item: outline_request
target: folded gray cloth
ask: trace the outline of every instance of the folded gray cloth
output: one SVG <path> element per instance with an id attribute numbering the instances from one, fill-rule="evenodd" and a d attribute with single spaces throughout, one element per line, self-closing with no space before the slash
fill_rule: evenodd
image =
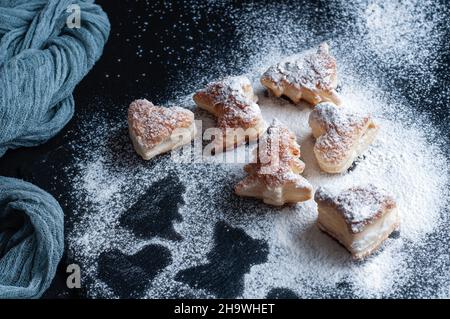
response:
<path id="1" fill-rule="evenodd" d="M 109 34 L 110 26 L 106 15 L 99 6 L 88 0 L 0 0 L 0 158 L 8 149 L 26 146 L 33 146 L 43 143 L 60 131 L 72 117 L 74 112 L 74 101 L 72 95 L 74 88 L 89 71 L 100 57 Z M 47 193 L 28 183 L 15 179 L 0 177 L 0 298 L 39 298 L 50 284 L 63 251 L 63 211 L 54 198 Z M 68 17 L 77 11 L 81 13 L 79 27 L 67 24 Z"/>

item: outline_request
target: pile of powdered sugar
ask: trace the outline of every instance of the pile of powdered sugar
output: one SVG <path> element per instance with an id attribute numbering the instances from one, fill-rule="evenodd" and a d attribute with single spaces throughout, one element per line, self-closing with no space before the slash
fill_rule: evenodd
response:
<path id="1" fill-rule="evenodd" d="M 340 175 L 321 173 L 313 153 L 314 140 L 307 122 L 311 110 L 306 104 L 294 105 L 287 101 L 267 96 L 258 79 L 269 66 L 294 53 L 311 48 L 305 44 L 317 45 L 324 37 L 322 33 L 295 19 L 286 7 L 269 6 L 230 12 L 231 20 L 237 25 L 238 46 L 232 50 L 241 74 L 246 74 L 252 81 L 264 119 L 269 123 L 275 118 L 288 126 L 296 135 L 306 167 L 303 174 L 315 188 L 322 186 L 337 192 L 349 187 L 371 183 L 383 189 L 395 198 L 401 219 L 400 236 L 389 238 L 378 253 L 363 262 L 353 262 L 343 247 L 316 228 L 317 208 L 313 200 L 281 208 L 273 208 L 257 202 L 236 197 L 233 193 L 233 186 L 244 177 L 243 164 L 223 163 L 215 158 L 204 163 L 176 163 L 167 154 L 144 163 L 134 152 L 127 134 L 125 107 L 123 118 L 106 119 L 100 106 L 96 115 L 85 120 L 80 132 L 83 137 L 72 144 L 75 164 L 67 168 L 74 199 L 78 203 L 73 230 L 68 236 L 72 258 L 81 264 L 87 277 L 88 295 L 95 297 L 115 297 L 114 292 L 97 277 L 97 260 L 100 253 L 116 248 L 131 255 L 151 242 L 169 248 L 173 261 L 155 277 L 144 297 L 171 297 L 175 296 L 214 297 L 210 292 L 193 288 L 173 279 L 178 271 L 207 262 L 206 254 L 212 247 L 214 225 L 220 220 L 242 229 L 251 237 L 267 241 L 269 248 L 267 262 L 253 266 L 245 276 L 245 285 L 242 297 L 263 299 L 273 287 L 288 288 L 300 297 L 410 297 L 448 297 L 450 263 L 448 253 L 448 192 L 449 180 L 445 144 L 438 131 L 424 115 L 420 116 L 394 88 L 389 90 L 379 84 L 379 78 L 385 76 L 370 67 L 364 68 L 371 60 L 366 51 L 370 49 L 394 67 L 407 62 L 409 66 L 398 71 L 407 73 L 410 65 L 425 65 L 420 72 L 433 76 L 427 59 L 439 50 L 439 32 L 428 38 L 420 35 L 441 22 L 435 6 L 427 6 L 417 1 L 404 1 L 403 15 L 398 19 L 398 5 L 377 1 L 344 4 L 337 1 L 335 10 L 343 17 L 350 17 L 348 26 L 343 22 L 332 27 L 327 34 L 331 44 L 331 53 L 337 57 L 341 97 L 345 108 L 371 113 L 380 129 L 375 141 L 350 172 Z M 184 220 L 174 223 L 175 229 L 184 238 L 181 242 L 155 237 L 147 240 L 139 239 L 118 224 L 119 217 L 137 201 L 153 183 L 168 175 L 176 175 L 185 188 L 184 203 L 179 210 Z M 177 98 L 162 104 L 182 106 L 194 110 L 193 95 L 175 91 Z M 199 88 L 218 75 L 199 72 L 192 75 L 189 81 Z M 211 117 L 204 112 L 195 111 L 196 118 L 211 124 Z M 413 45 L 396 41 L 397 37 L 410 41 L 414 31 L 419 35 Z M 224 61 L 221 67 L 225 77 L 228 61 Z M 236 152 L 248 152 L 248 147 L 242 146 Z M 429 19 L 425 19 L 426 13 L 437 13 Z M 311 35 L 316 35 L 317 41 L 310 43 Z M 310 18 L 323 12 L 312 11 Z"/>

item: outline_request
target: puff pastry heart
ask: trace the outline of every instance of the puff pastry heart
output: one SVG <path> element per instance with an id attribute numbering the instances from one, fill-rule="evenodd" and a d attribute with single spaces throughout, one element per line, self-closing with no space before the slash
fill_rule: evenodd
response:
<path id="1" fill-rule="evenodd" d="M 194 120 L 194 114 L 189 110 L 179 107 L 174 107 L 168 108 L 157 106 L 145 99 L 141 99 L 132 102 L 129 107 L 128 112 L 128 121 L 129 133 L 134 147 L 136 151 L 143 159 L 148 160 L 157 155 L 161 154 L 188 143 L 196 136 L 196 128 Z"/>

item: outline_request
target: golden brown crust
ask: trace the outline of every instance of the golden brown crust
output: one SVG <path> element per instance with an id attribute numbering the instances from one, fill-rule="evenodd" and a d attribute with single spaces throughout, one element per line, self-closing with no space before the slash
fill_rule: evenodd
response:
<path id="1" fill-rule="evenodd" d="M 129 107 L 128 112 L 128 121 L 130 134 L 146 149 L 150 149 L 161 143 L 163 141 L 170 137 L 174 130 L 178 128 L 188 128 L 194 123 L 194 116 L 192 112 L 183 108 L 175 107 L 168 108 L 157 106 L 145 99 L 141 99 L 132 102 Z"/>
<path id="2" fill-rule="evenodd" d="M 380 237 L 380 238 L 372 248 L 367 250 L 362 253 L 353 253 L 353 257 L 356 259 L 360 260 L 364 259 L 372 254 L 379 249 L 384 242 L 389 236 L 392 232 L 399 228 L 399 222 L 392 224 L 389 230 L 385 232 L 384 236 Z"/>
<path id="3" fill-rule="evenodd" d="M 277 97 L 284 95 L 291 99 L 294 103 L 298 103 L 301 99 L 306 101 L 314 106 L 320 102 L 329 101 L 339 105 L 341 101 L 336 91 L 337 83 L 337 72 L 336 61 L 334 57 L 330 55 L 328 44 L 322 43 L 315 53 L 310 51 L 304 54 L 280 63 L 271 67 L 265 72 L 261 78 L 261 83 L 264 86 Z"/>
<path id="4" fill-rule="evenodd" d="M 250 81 L 245 77 L 233 77 L 227 78 L 221 81 L 215 82 L 208 84 L 206 88 L 195 93 L 193 99 L 199 107 L 207 110 L 217 117 L 217 122 L 220 128 L 247 128 L 255 126 L 262 118 L 259 107 L 256 103 L 257 98 L 254 94 Z"/>

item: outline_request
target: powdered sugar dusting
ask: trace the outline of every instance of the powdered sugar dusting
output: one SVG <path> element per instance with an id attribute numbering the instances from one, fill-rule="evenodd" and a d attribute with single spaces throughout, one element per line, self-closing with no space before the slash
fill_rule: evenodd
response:
<path id="1" fill-rule="evenodd" d="M 353 233 L 357 233 L 363 231 L 366 225 L 372 223 L 378 218 L 382 216 L 386 211 L 395 208 L 395 200 L 387 194 L 385 194 L 375 186 L 368 184 L 370 185 L 358 186 L 344 191 L 339 194 L 332 194 L 324 188 L 319 187 L 316 192 L 315 198 L 328 204 L 333 206 L 341 214 L 348 224 Z"/>
<path id="2" fill-rule="evenodd" d="M 309 118 L 309 123 L 313 130 L 313 134 L 317 139 L 314 148 L 316 155 L 320 154 L 321 160 L 330 164 L 339 165 L 339 162 L 350 154 L 350 153 L 360 141 L 359 140 L 365 132 L 363 131 L 369 129 L 368 125 L 376 126 L 371 121 L 369 116 L 363 116 L 357 113 L 348 111 L 345 107 L 339 110 L 336 106 L 330 103 L 321 103 L 314 108 Z"/>
<path id="3" fill-rule="evenodd" d="M 263 180 L 265 185 L 272 187 L 281 186 L 288 182 L 298 182 L 300 186 L 304 180 L 298 175 L 304 171 L 304 164 L 300 159 L 300 148 L 295 140 L 295 136 L 287 128 L 277 121 L 275 119 L 268 128 L 266 135 L 260 139 L 259 149 L 256 153 L 257 158 L 256 162 L 248 165 L 248 171 L 257 178 Z"/>
<path id="4" fill-rule="evenodd" d="M 424 115 L 420 115 L 389 80 L 390 75 L 377 69 L 373 62 L 372 50 L 388 67 L 397 68 L 399 75 L 432 78 L 431 68 L 427 67 L 428 57 L 435 55 L 442 40 L 438 31 L 429 37 L 422 36 L 424 30 L 435 29 L 443 20 L 434 4 L 405 0 L 400 6 L 379 1 L 345 1 L 317 11 L 310 7 L 304 19 L 300 19 L 284 5 L 248 6 L 241 10 L 230 9 L 227 13 L 236 27 L 237 45 L 230 49 L 233 59 L 216 63 L 211 71 L 207 51 L 196 60 L 195 69 L 185 81 L 186 85 L 177 85 L 176 98 L 164 104 L 182 106 L 193 109 L 192 94 L 183 94 L 201 88 L 205 82 L 232 74 L 245 74 L 251 78 L 264 120 L 269 122 L 276 117 L 296 135 L 306 167 L 303 174 L 315 188 L 322 186 L 337 192 L 362 183 L 371 183 L 384 189 L 395 198 L 401 220 L 400 237 L 388 239 L 379 252 L 362 263 L 355 263 L 342 246 L 316 228 L 317 208 L 313 200 L 276 209 L 258 202 L 239 198 L 233 194 L 233 186 L 244 177 L 243 165 L 218 163 L 176 164 L 166 154 L 144 163 L 135 154 L 126 133 L 126 118 L 105 121 L 101 108 L 95 117 L 90 117 L 80 131 L 82 136 L 90 136 L 72 145 L 75 165 L 66 168 L 71 181 L 73 197 L 79 202 L 74 229 L 68 236 L 69 250 L 74 259 L 83 265 L 89 295 L 95 297 L 115 297 L 114 293 L 97 275 L 97 260 L 100 253 L 115 248 L 128 254 L 135 253 L 148 243 L 158 243 L 171 251 L 173 261 L 154 278 L 143 297 L 171 297 L 175 296 L 214 297 L 211 292 L 194 288 L 173 279 L 179 270 L 204 263 L 211 246 L 215 222 L 222 220 L 242 229 L 252 238 L 265 240 L 270 248 L 267 262 L 252 267 L 246 275 L 242 297 L 262 298 L 274 287 L 289 288 L 300 297 L 431 297 L 448 296 L 450 260 L 448 253 L 448 161 L 440 134 Z M 331 175 L 321 172 L 313 154 L 314 141 L 308 123 L 311 108 L 305 104 L 293 105 L 286 101 L 266 96 L 258 78 L 268 67 L 293 54 L 317 45 L 324 37 L 331 40 L 337 61 L 341 96 L 346 108 L 371 113 L 380 128 L 377 138 L 350 172 L 340 175 Z M 185 187 L 184 202 L 179 212 L 184 219 L 174 223 L 175 229 L 184 239 L 176 242 L 161 238 L 139 239 L 118 224 L 118 218 L 138 200 L 152 184 L 167 176 L 176 176 Z M 397 37 L 402 34 L 405 29 L 408 41 L 415 32 L 419 35 L 404 54 L 397 54 L 404 46 L 383 42 L 380 36 Z M 319 24 L 320 30 L 312 29 L 307 22 L 334 11 L 340 18 L 334 25 Z M 374 23 L 378 19 L 395 17 L 397 6 L 405 7 L 404 17 L 392 24 Z M 371 13 L 371 2 L 381 8 L 383 14 Z M 432 15 L 427 19 L 414 17 L 416 12 Z M 420 74 L 411 71 L 411 65 L 421 65 Z M 196 118 L 207 120 L 206 114 L 196 112 Z M 424 93 L 430 88 L 431 82 L 424 81 Z M 195 1 L 194 6 L 199 12 L 205 8 Z M 237 152 L 249 151 L 243 145 Z M 424 47 L 431 55 L 422 53 Z"/>
<path id="5" fill-rule="evenodd" d="M 203 98 L 211 100 L 211 108 L 216 110 L 218 117 L 218 124 L 220 128 L 239 127 L 247 128 L 254 125 L 261 120 L 261 114 L 259 106 L 255 102 L 250 80 L 244 76 L 236 76 L 234 77 L 227 77 L 220 81 L 209 83 L 205 89 L 201 90 L 194 95 L 194 99 L 199 100 Z"/>
<path id="6" fill-rule="evenodd" d="M 267 78 L 278 84 L 282 81 L 285 81 L 294 86 L 299 87 L 304 87 L 314 91 L 318 88 L 328 90 L 335 89 L 336 83 L 336 61 L 328 52 L 329 49 L 328 44 L 324 43 L 319 46 L 318 52 L 314 50 L 309 50 L 299 55 L 293 56 L 271 67 L 263 74 L 263 78 Z"/>
<path id="7" fill-rule="evenodd" d="M 194 118 L 193 113 L 182 108 L 176 107 L 168 108 L 156 106 L 144 99 L 142 100 L 137 100 L 132 102 L 128 110 L 128 123 L 130 131 L 140 143 L 142 143 L 146 148 L 150 149 L 164 140 L 170 137 L 176 128 L 186 128 L 193 124 Z"/>
<path id="8" fill-rule="evenodd" d="M 376 53 L 384 58 L 389 58 L 389 62 L 397 66 L 401 66 L 406 61 L 409 67 L 423 66 L 426 60 L 436 54 L 434 46 L 438 43 L 442 31 L 438 29 L 437 21 L 429 18 L 429 15 L 438 14 L 437 10 L 445 10 L 444 6 L 438 9 L 433 1 L 422 1 L 420 5 L 413 1 L 397 2 L 381 0 L 371 1 L 367 6 L 361 6 L 363 27 L 367 28 L 367 39 L 370 46 Z M 428 10 L 423 9 L 428 6 Z M 418 24 L 422 27 L 417 28 Z"/>

